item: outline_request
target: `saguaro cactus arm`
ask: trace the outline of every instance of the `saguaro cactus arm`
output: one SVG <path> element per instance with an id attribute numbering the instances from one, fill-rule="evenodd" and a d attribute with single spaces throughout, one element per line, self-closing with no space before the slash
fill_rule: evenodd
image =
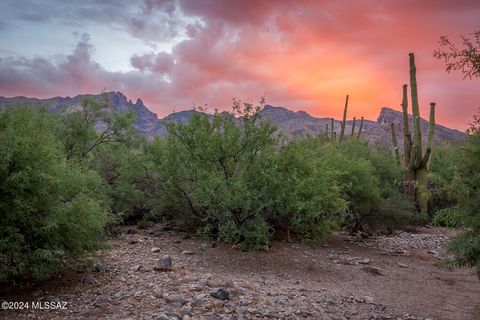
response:
<path id="1" fill-rule="evenodd" d="M 422 161 L 422 166 L 427 167 L 430 157 L 432 149 L 432 144 L 435 126 L 435 106 L 436 104 L 432 102 L 430 105 L 429 127 L 428 131 L 426 151 Z"/>
<path id="2" fill-rule="evenodd" d="M 403 122 L 404 147 L 404 163 L 407 167 L 410 161 L 410 160 L 412 145 L 412 141 L 411 134 L 409 129 L 408 114 L 408 107 L 407 88 L 407 84 L 404 84 L 403 86 L 402 105 L 401 103 L 402 108 Z"/>
<path id="3" fill-rule="evenodd" d="M 417 154 L 417 149 L 416 145 L 412 145 L 412 149 L 410 161 L 408 165 L 407 170 L 409 170 L 410 171 L 415 169 L 415 165 Z"/>
<path id="4" fill-rule="evenodd" d="M 421 157 L 418 158 L 421 159 L 422 142 L 421 135 L 420 120 L 420 116 L 418 98 L 418 94 L 416 76 L 416 69 L 414 57 L 413 53 L 409 53 L 410 77 L 410 83 L 412 106 L 412 112 L 414 119 L 414 143 L 420 151 L 420 154 L 416 155 Z"/>
<path id="5" fill-rule="evenodd" d="M 392 143 L 394 150 L 395 156 L 398 163 L 400 164 L 400 159 L 399 152 L 396 135 L 395 128 L 393 123 L 390 124 L 390 128 L 392 139 Z"/>
<path id="6" fill-rule="evenodd" d="M 345 132 L 346 120 L 348 104 L 349 96 L 347 93 L 346 98 L 345 105 L 344 109 L 343 118 L 341 125 L 341 129 L 340 136 L 339 140 L 343 140 Z"/>
<path id="7" fill-rule="evenodd" d="M 412 157 L 414 161 L 414 165 L 413 169 L 415 170 L 420 168 L 421 167 L 422 159 L 422 150 L 420 145 L 416 143 L 417 141 L 417 139 L 415 139 L 415 141 L 413 145 L 412 146 L 412 152 L 411 157 Z M 414 122 L 419 122 L 419 120 L 417 116 L 414 116 Z M 419 129 L 415 131 L 417 132 L 420 130 Z M 420 137 L 420 143 L 421 141 L 421 135 Z M 415 151 L 415 157 L 414 154 L 413 154 Z M 417 135 L 416 132 L 415 135 Z"/>

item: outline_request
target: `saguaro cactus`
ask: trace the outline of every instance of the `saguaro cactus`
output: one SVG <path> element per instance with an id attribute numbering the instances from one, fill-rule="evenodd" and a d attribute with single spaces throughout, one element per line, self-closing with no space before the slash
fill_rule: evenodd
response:
<path id="1" fill-rule="evenodd" d="M 340 134 L 339 141 L 343 140 L 345 132 L 346 122 L 347 112 L 349 96 L 347 93 L 346 98 L 345 105 L 344 109 L 343 118 L 341 125 L 341 130 Z"/>
<path id="2" fill-rule="evenodd" d="M 392 144 L 394 148 L 394 152 L 396 157 L 397 162 L 400 164 L 400 158 L 398 146 L 397 141 L 394 124 L 392 122 L 390 125 L 392 140 Z"/>
<path id="3" fill-rule="evenodd" d="M 435 126 L 435 103 L 430 103 L 430 109 L 429 124 L 426 149 L 423 153 L 422 144 L 422 138 L 420 122 L 420 116 L 418 100 L 418 94 L 416 78 L 416 68 L 414 58 L 414 53 L 409 53 L 411 97 L 413 121 L 413 142 L 412 136 L 409 130 L 407 96 L 407 84 L 403 85 L 403 97 L 402 101 L 403 121 L 404 145 L 404 161 L 406 168 L 406 174 L 405 178 L 407 187 L 406 188 L 406 193 L 413 193 L 420 212 L 426 214 L 428 210 L 429 191 L 428 190 L 428 164 L 432 149 L 432 143 Z M 392 125 L 392 141 L 394 141 L 394 145 L 397 153 L 399 148 L 395 145 L 396 139 L 395 131 Z M 415 189 L 411 190 L 414 184 Z"/>
<path id="4" fill-rule="evenodd" d="M 361 117 L 361 120 L 359 129 L 357 137 L 359 139 L 361 136 L 362 131 L 363 127 L 364 117 Z"/>
<path id="5" fill-rule="evenodd" d="M 334 118 L 331 118 L 331 139 L 334 140 Z"/>
<path id="6" fill-rule="evenodd" d="M 353 120 L 351 132 L 351 138 L 355 137 L 354 136 L 355 128 L 356 121 L 356 117 L 353 117 Z"/>

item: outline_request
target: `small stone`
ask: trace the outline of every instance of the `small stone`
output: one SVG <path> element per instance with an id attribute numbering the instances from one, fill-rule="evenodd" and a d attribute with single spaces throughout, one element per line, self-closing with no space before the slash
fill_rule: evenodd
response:
<path id="1" fill-rule="evenodd" d="M 408 268 L 408 265 L 402 263 L 398 263 L 398 266 L 402 268 Z"/>
<path id="2" fill-rule="evenodd" d="M 194 255 L 194 253 L 190 251 L 186 250 L 185 250 L 181 252 L 183 255 Z"/>
<path id="3" fill-rule="evenodd" d="M 98 296 L 100 297 L 97 297 L 94 303 L 94 306 L 97 307 L 104 307 L 108 305 L 109 304 L 109 300 L 106 298 L 102 296 Z"/>
<path id="4" fill-rule="evenodd" d="M 96 281 L 94 277 L 90 275 L 85 275 L 82 279 L 82 283 L 86 285 L 93 285 Z"/>
<path id="5" fill-rule="evenodd" d="M 196 289 L 200 291 L 201 290 L 207 286 L 208 282 L 208 278 L 207 278 L 203 277 L 205 278 L 200 279 L 195 286 Z"/>
<path id="6" fill-rule="evenodd" d="M 154 269 L 160 271 L 167 271 L 172 270 L 172 260 L 170 256 L 169 255 L 165 255 L 155 261 L 155 264 Z"/>
<path id="7" fill-rule="evenodd" d="M 216 288 L 211 291 L 210 295 L 215 298 L 221 300 L 228 300 L 230 295 L 229 293 L 226 289 L 222 288 Z"/>
<path id="8" fill-rule="evenodd" d="M 183 307 L 180 311 L 180 316 L 182 316 L 182 320 L 184 316 L 189 316 L 191 312 L 191 306 L 187 305 Z"/>
<path id="9" fill-rule="evenodd" d="M 373 298 L 369 296 L 364 296 L 364 301 L 368 304 L 373 304 L 374 302 L 374 298 Z"/>
<path id="10" fill-rule="evenodd" d="M 161 249 L 158 247 L 153 247 L 152 249 L 151 247 L 151 252 L 154 253 L 156 253 L 160 251 Z"/>
<path id="11" fill-rule="evenodd" d="M 140 268 L 141 270 L 143 266 L 139 264 L 138 265 L 134 265 L 131 269 L 132 271 L 136 271 L 135 272 L 140 270 Z"/>
<path id="12" fill-rule="evenodd" d="M 107 271 L 107 267 L 103 264 L 97 262 L 95 266 L 95 270 L 98 272 L 103 272 Z"/>
<path id="13" fill-rule="evenodd" d="M 180 244 L 181 242 L 181 240 L 180 240 L 176 239 L 178 240 L 173 240 L 173 243 L 176 244 Z"/>
<path id="14" fill-rule="evenodd" d="M 338 253 L 334 252 L 331 253 L 326 257 L 334 263 L 339 263 L 340 259 L 340 257 Z"/>
<path id="15" fill-rule="evenodd" d="M 151 231 L 148 233 L 156 237 L 161 236 L 162 232 L 160 229 L 156 229 Z"/>
<path id="16" fill-rule="evenodd" d="M 128 244 L 136 244 L 138 241 L 139 240 L 133 239 L 131 240 L 129 240 Z"/>
<path id="17" fill-rule="evenodd" d="M 176 306 L 178 306 L 182 305 L 186 303 L 186 300 L 180 295 L 166 295 L 164 296 L 163 296 L 167 302 L 168 303 L 172 304 Z"/>
<path id="18" fill-rule="evenodd" d="M 203 299 L 208 295 L 204 294 L 200 294 L 198 295 L 191 301 L 191 305 L 194 306 L 199 306 L 203 304 Z"/>
<path id="19" fill-rule="evenodd" d="M 360 259 L 356 261 L 360 264 L 368 264 L 372 261 L 370 259 L 366 258 L 362 259 Z"/>

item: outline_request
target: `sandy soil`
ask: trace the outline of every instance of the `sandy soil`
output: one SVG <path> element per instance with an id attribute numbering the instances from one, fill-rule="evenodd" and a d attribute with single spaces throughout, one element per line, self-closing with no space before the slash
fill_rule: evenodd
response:
<path id="1" fill-rule="evenodd" d="M 448 269 L 442 266 L 446 244 L 453 231 L 440 228 L 422 228 L 413 233 L 403 232 L 391 237 L 380 237 L 362 240 L 336 232 L 326 245 L 315 247 L 300 243 L 274 242 L 269 250 L 264 252 L 241 252 L 224 243 L 212 243 L 180 233 L 163 230 L 160 225 L 147 230 L 130 230 L 119 239 L 110 241 L 110 249 L 99 253 L 96 258 L 97 266 L 90 268 L 73 267 L 58 278 L 29 289 L 2 288 L 0 293 L 1 301 L 30 302 L 30 309 L 0 311 L 0 318 L 11 319 L 449 319 L 480 319 L 480 282 L 472 269 Z M 166 272 L 154 270 L 155 260 L 166 253 L 173 259 L 173 270 Z M 59 303 L 67 301 L 67 310 L 32 310 L 32 302 L 42 302 L 44 307 L 47 301 Z M 211 291 L 219 286 L 230 293 L 229 299 L 224 301 L 210 296 Z"/>

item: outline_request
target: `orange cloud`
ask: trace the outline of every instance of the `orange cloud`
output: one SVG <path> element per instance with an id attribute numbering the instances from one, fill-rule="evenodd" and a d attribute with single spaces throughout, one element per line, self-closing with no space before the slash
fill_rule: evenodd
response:
<path id="1" fill-rule="evenodd" d="M 142 33 L 130 31 L 130 25 L 125 26 L 133 36 L 143 37 L 148 34 L 148 41 L 155 39 L 147 27 L 163 25 L 161 21 L 150 21 L 156 9 L 165 19 L 171 34 L 184 34 L 190 36 L 174 46 L 171 53 L 155 52 L 132 56 L 131 63 L 137 70 L 128 72 L 109 72 L 90 58 L 91 45 L 88 39 L 83 39 L 72 54 L 63 62 L 13 57 L 0 58 L 0 94 L 12 96 L 17 94 L 38 96 L 67 95 L 99 91 L 103 88 L 122 91 L 132 98 L 141 97 L 151 109 L 162 117 L 172 111 L 191 108 L 195 104 L 207 104 L 213 108 L 228 109 L 233 97 L 256 100 L 265 93 L 269 104 L 286 106 L 294 110 L 305 110 L 316 116 L 341 116 L 345 94 L 350 94 L 350 115 L 374 119 L 383 105 L 399 109 L 402 83 L 408 83 L 408 52 L 416 52 L 419 89 L 422 115 L 426 115 L 430 100 L 438 103 L 438 121 L 462 130 L 480 105 L 479 80 L 463 80 L 460 74 L 446 74 L 442 63 L 431 56 L 441 35 L 447 35 L 453 38 L 476 30 L 480 13 L 480 4 L 473 1 L 412 1 L 376 1 L 372 0 L 354 1 L 268 1 L 216 1 L 212 0 L 178 1 L 163 0 L 146 2 L 129 21 L 142 19 Z M 182 21 L 177 20 L 179 11 L 183 16 Z M 119 16 L 128 16 L 126 11 Z"/>

